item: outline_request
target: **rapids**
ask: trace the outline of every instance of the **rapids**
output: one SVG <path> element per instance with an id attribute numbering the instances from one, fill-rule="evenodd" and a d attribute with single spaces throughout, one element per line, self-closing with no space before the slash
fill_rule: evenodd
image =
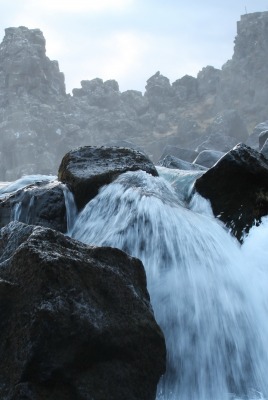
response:
<path id="1" fill-rule="evenodd" d="M 125 173 L 112 183 L 102 188 L 97 196 L 87 204 L 77 217 L 68 234 L 74 238 L 88 244 L 113 246 L 121 249 L 143 261 L 146 271 L 148 288 L 156 319 L 164 332 L 167 348 L 167 371 L 158 385 L 157 400 L 204 400 L 263 399 L 268 397 L 268 260 L 268 218 L 264 218 L 261 226 L 252 228 L 242 247 L 212 214 L 209 203 L 200 196 L 191 192 L 197 173 L 176 173 L 160 171 L 165 178 L 151 176 L 142 171 Z"/>

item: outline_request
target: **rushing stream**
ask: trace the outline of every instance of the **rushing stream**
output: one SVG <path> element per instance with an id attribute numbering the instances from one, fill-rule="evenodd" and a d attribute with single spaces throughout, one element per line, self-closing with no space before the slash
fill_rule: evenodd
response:
<path id="1" fill-rule="evenodd" d="M 159 172 L 162 177 L 153 177 L 141 171 L 124 173 L 114 182 L 101 189 L 98 195 L 77 215 L 72 195 L 64 188 L 69 230 L 69 235 L 88 244 L 107 245 L 119 248 L 142 260 L 146 269 L 148 288 L 156 318 L 164 333 L 167 347 L 167 371 L 158 385 L 157 400 L 235 400 L 268 399 L 268 217 L 264 218 L 260 226 L 252 228 L 242 246 L 232 237 L 218 220 L 214 218 L 208 202 L 200 196 L 191 192 L 195 180 L 202 172 L 171 171 L 160 167 Z M 0 187 L 0 197 L 36 181 L 49 181 L 55 177 L 32 176 Z M 19 219 L 19 205 L 15 205 L 13 219 Z"/>
<path id="2" fill-rule="evenodd" d="M 106 245 L 117 247 L 142 260 L 146 270 L 149 291 L 156 318 L 165 335 L 168 354 L 166 374 L 159 383 L 157 400 L 203 400 L 256 399 L 266 398 L 268 391 L 268 271 L 268 252 L 267 248 L 268 220 L 264 219 L 263 224 L 259 227 L 253 228 L 242 246 L 236 241 L 212 215 L 209 203 L 197 195 L 191 196 L 191 187 L 197 173 L 177 173 L 177 177 L 168 180 L 173 183 L 174 188 L 164 178 L 155 178 L 142 171 L 124 173 L 113 183 L 103 188 L 97 197 L 88 203 L 78 216 L 69 234 L 75 238 L 89 244 Z"/>

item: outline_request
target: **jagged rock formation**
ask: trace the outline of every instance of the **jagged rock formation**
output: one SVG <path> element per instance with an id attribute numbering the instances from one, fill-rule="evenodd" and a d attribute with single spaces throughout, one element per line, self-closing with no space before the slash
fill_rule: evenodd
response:
<path id="1" fill-rule="evenodd" d="M 1 312 L 0 349 L 1 353 L 0 376 L 0 398 L 8 400 L 24 399 L 33 400 L 47 399 L 54 400 L 94 399 L 99 400 L 151 400 L 155 398 L 157 382 L 165 369 L 165 344 L 162 332 L 155 321 L 146 286 L 146 277 L 142 263 L 119 250 L 106 247 L 99 248 L 87 246 L 50 229 L 12 222 L 0 231 L 0 296 Z"/>
<path id="2" fill-rule="evenodd" d="M 99 78 L 81 82 L 81 89 L 73 89 L 73 96 L 66 94 L 63 75 L 59 70 L 58 63 L 47 58 L 45 50 L 45 40 L 41 31 L 37 29 L 30 30 L 24 27 L 6 29 L 5 37 L 0 47 L 0 180 L 13 180 L 25 173 L 56 173 L 59 161 L 67 151 L 79 146 L 109 144 L 110 141 L 119 143 L 126 142 L 142 149 L 157 162 L 166 144 L 199 151 L 210 149 L 226 152 L 239 142 L 245 142 L 255 126 L 267 119 L 268 76 L 267 71 L 267 46 L 268 12 L 243 15 L 238 23 L 237 36 L 235 40 L 234 55 L 220 70 L 210 66 L 203 68 L 195 78 L 187 75 L 172 83 L 159 72 L 148 79 L 144 95 L 138 91 L 131 90 L 121 93 L 117 82 L 113 80 L 104 81 Z M 259 146 L 254 135 L 248 143 L 255 147 Z"/>

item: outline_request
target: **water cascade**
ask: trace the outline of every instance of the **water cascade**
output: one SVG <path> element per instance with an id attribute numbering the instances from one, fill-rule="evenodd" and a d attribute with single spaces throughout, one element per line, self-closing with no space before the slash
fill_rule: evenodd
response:
<path id="1" fill-rule="evenodd" d="M 88 244 L 103 245 L 117 247 L 142 260 L 146 269 L 148 286 L 155 315 L 165 335 L 168 353 L 167 364 L 167 372 L 158 384 L 157 400 L 210 400 L 255 399 L 268 398 L 268 383 L 267 379 L 268 367 L 268 295 L 267 250 L 268 220 L 264 219 L 262 226 L 253 228 L 242 247 L 212 215 L 209 203 L 198 195 L 190 196 L 194 175 L 189 175 L 188 185 L 185 183 L 188 175 L 178 176 L 177 180 L 183 179 L 183 184 L 176 184 L 176 188 L 181 190 L 180 196 L 166 180 L 139 171 L 124 173 L 113 183 L 103 188 L 96 197 L 87 204 L 77 217 L 69 235 Z"/>

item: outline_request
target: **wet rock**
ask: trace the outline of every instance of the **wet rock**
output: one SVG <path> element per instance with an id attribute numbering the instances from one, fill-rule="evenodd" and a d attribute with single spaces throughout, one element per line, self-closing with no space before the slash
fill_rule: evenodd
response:
<path id="1" fill-rule="evenodd" d="M 65 201 L 64 190 L 63 185 L 57 181 L 52 182 L 36 182 L 35 184 L 27 185 L 26 187 L 7 195 L 0 199 L 0 227 L 7 225 L 10 221 L 15 220 L 29 224 L 42 226 L 57 230 L 63 233 L 67 231 L 67 221 Z"/>
<path id="2" fill-rule="evenodd" d="M 142 170 L 155 176 L 159 175 L 158 174 L 152 162 L 142 153 L 136 150 L 122 147 L 105 147 L 85 146 L 71 151 L 64 156 L 60 165 L 58 175 L 60 181 L 67 184 L 74 195 L 77 207 L 80 209 L 90 200 L 97 195 L 98 191 L 102 186 L 107 184 L 114 180 L 118 175 L 128 171 Z"/>
<path id="3" fill-rule="evenodd" d="M 101 248 L 87 246 L 52 230 L 13 222 L 0 231 L 0 302 L 1 313 L 0 328 L 0 350 L 1 354 L 0 373 L 0 398 L 10 400 L 26 398 L 32 400 L 46 399 L 55 400 L 91 399 L 98 400 L 154 400 L 157 383 L 165 368 L 165 347 L 163 335 L 155 321 L 146 286 L 146 277 L 142 263 L 119 250 L 105 247 Z"/>
<path id="4" fill-rule="evenodd" d="M 244 144 L 239 144 L 226 154 L 211 168 L 201 177 L 196 181 L 195 186 L 196 190 L 204 197 L 210 200 L 214 214 L 219 217 L 239 240 L 242 240 L 243 234 L 248 232 L 250 228 L 264 216 L 268 214 L 268 160 L 260 153 Z"/>

